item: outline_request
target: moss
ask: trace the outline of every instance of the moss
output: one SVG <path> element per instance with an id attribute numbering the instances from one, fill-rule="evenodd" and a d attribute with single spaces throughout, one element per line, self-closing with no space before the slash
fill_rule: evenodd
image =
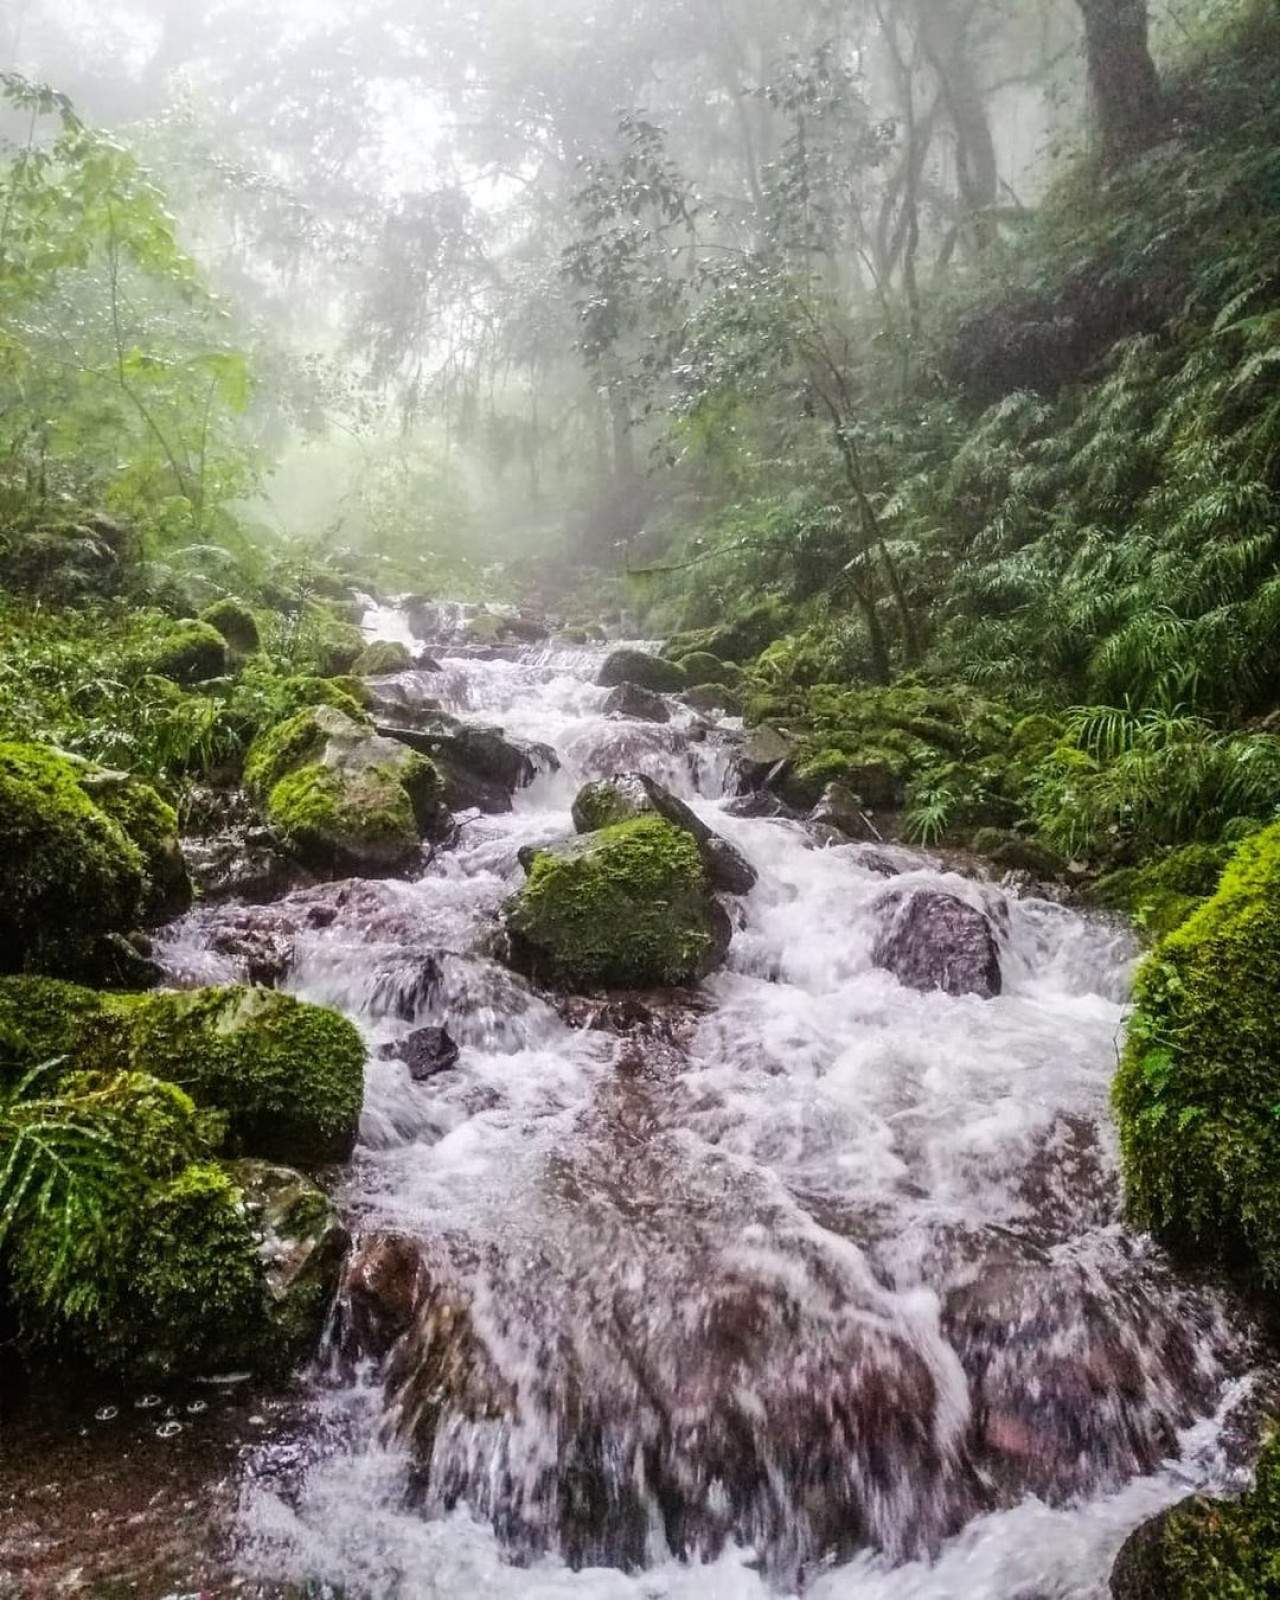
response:
<path id="1" fill-rule="evenodd" d="M 705 971 L 715 949 L 713 911 L 696 844 L 689 835 L 658 818 L 644 817 L 592 833 L 556 854 L 540 853 L 533 859 L 526 887 L 507 909 L 507 925 L 520 958 L 542 979 L 569 987 L 643 987 L 691 982 Z"/>
<path id="2" fill-rule="evenodd" d="M 141 910 L 149 919 L 175 915 L 190 906 L 193 892 L 181 850 L 177 812 L 150 786 L 128 777 L 91 768 L 83 772 L 79 783 L 94 803 L 120 826 L 142 855 L 146 875 Z"/>
<path id="3" fill-rule="evenodd" d="M 1116 1600 L 1276 1600 L 1280 1595 L 1280 1441 L 1273 1439 L 1265 1446 L 1257 1466 L 1253 1488 L 1234 1500 L 1215 1500 L 1202 1496 L 1191 1497 L 1139 1529 L 1123 1547 L 1112 1574 L 1111 1591 Z"/>
<path id="4" fill-rule="evenodd" d="M 1275 1003 L 1276 972 L 1280 971 L 1280 828 L 1279 823 L 1241 845 L 1214 894 L 1159 945 L 1138 974 L 1135 1008 L 1113 1094 L 1121 1141 L 1127 1205 L 1131 1218 L 1183 1252 L 1226 1260 L 1269 1287 L 1280 1282 L 1280 1010 Z"/>
<path id="5" fill-rule="evenodd" d="M 1091 897 L 1106 909 L 1122 912 L 1153 939 L 1162 938 L 1180 926 L 1216 890 L 1223 871 L 1233 853 L 1233 846 L 1197 844 L 1177 849 L 1137 867 L 1124 868 L 1097 880 Z"/>
<path id="6" fill-rule="evenodd" d="M 347 677 L 327 678 L 305 675 L 295 675 L 281 681 L 275 693 L 279 709 L 278 720 L 286 720 L 306 708 L 329 705 L 358 721 L 362 718 L 368 703 L 368 689 L 361 679 Z"/>
<path id="7" fill-rule="evenodd" d="M 420 833 L 411 798 L 395 768 L 366 767 L 355 773 L 344 773 L 333 767 L 312 763 L 286 775 L 271 790 L 267 811 L 270 822 L 298 854 L 319 864 L 396 864 L 411 859 L 419 847 Z"/>
<path id="8" fill-rule="evenodd" d="M 276 784 L 289 773 L 317 758 L 324 749 L 326 733 L 314 713 L 314 703 L 259 734 L 251 746 L 246 757 L 243 776 L 246 789 L 261 802 L 265 802 Z M 361 715 L 352 721 L 372 728 Z"/>
<path id="9" fill-rule="evenodd" d="M 101 1072 L 140 1071 L 180 1086 L 198 1106 L 219 1113 L 224 1120 L 221 1147 L 230 1154 L 252 1154 L 305 1167 L 347 1157 L 352 1147 L 363 1097 L 364 1046 L 356 1029 L 338 1014 L 273 991 L 237 986 L 135 995 L 107 995 L 50 979 L 0 978 L 0 1033 L 15 1033 L 24 1041 L 28 1060 L 59 1058 Z"/>
<path id="10" fill-rule="evenodd" d="M 744 709 L 742 698 L 738 691 L 722 683 L 697 683 L 685 691 L 682 698 L 692 709 L 706 713 L 718 712 L 733 716 L 741 716 Z"/>
<path id="11" fill-rule="evenodd" d="M 312 649 L 315 674 L 321 677 L 340 677 L 351 672 L 354 665 L 365 649 L 365 638 L 361 627 L 325 613 L 317 630 Z"/>
<path id="12" fill-rule="evenodd" d="M 614 687 L 624 683 L 630 683 L 657 693 L 677 692 L 686 686 L 687 678 L 683 668 L 668 660 L 629 648 L 612 650 L 604 661 L 597 680 L 601 686 Z"/>
<path id="13" fill-rule="evenodd" d="M 892 808 L 903 805 L 906 793 L 904 759 L 893 751 L 869 746 L 854 756 L 836 749 L 826 749 L 802 756 L 782 784 L 782 793 L 789 803 L 804 809 L 815 805 L 830 782 L 840 782 L 857 795 L 863 805 L 873 809 Z"/>
<path id="14" fill-rule="evenodd" d="M 379 640 L 370 643 L 353 663 L 351 670 L 356 677 L 369 677 L 403 672 L 413 668 L 413 659 L 409 650 L 402 642 Z"/>
<path id="15" fill-rule="evenodd" d="M 199 620 L 214 628 L 236 655 L 247 656 L 258 652 L 261 643 L 257 620 L 252 610 L 242 601 L 228 597 L 216 601 L 201 612 Z"/>
<path id="16" fill-rule="evenodd" d="M 980 828 L 973 835 L 970 846 L 973 852 L 990 860 L 996 867 L 1008 872 L 1025 872 L 1040 880 L 1049 880 L 1059 877 L 1066 871 L 1067 863 L 1058 853 L 1035 840 L 1007 829 L 989 826 Z"/>
<path id="17" fill-rule="evenodd" d="M 147 671 L 182 684 L 195 684 L 222 676 L 227 672 L 227 642 L 219 631 L 207 622 L 192 619 L 175 624 L 152 648 L 147 659 Z"/>
<path id="18" fill-rule="evenodd" d="M 81 786 L 82 767 L 39 745 L 0 742 L 0 970 L 73 970 L 96 936 L 137 927 L 146 886 L 144 855 L 121 827 Z"/>
<path id="19" fill-rule="evenodd" d="M 707 651 L 693 651 L 677 658 L 677 664 L 683 669 L 688 683 L 692 685 L 707 684 L 722 684 L 732 688 L 741 680 L 742 670 L 737 664 L 724 661 Z"/>
<path id="20" fill-rule="evenodd" d="M 638 804 L 622 780 L 606 780 L 599 782 L 589 783 L 579 790 L 572 807 L 572 815 L 575 828 L 579 834 L 594 832 L 634 818 L 643 806 L 643 799 Z"/>
<path id="21" fill-rule="evenodd" d="M 1010 737 L 1010 748 L 1015 755 L 1037 759 L 1048 753 L 1062 738 L 1063 726 L 1058 720 L 1044 714 L 1032 714 L 1021 719 L 1014 725 Z"/>
<path id="22" fill-rule="evenodd" d="M 787 630 L 788 622 L 786 613 L 780 601 L 770 599 L 758 603 L 712 627 L 681 633 L 669 640 L 664 653 L 672 659 L 685 657 L 696 651 L 706 652 L 728 662 L 745 663 L 758 656 Z"/>

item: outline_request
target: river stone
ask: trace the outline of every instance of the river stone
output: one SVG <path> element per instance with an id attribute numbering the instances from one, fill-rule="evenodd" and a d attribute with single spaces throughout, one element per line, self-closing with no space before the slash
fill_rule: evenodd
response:
<path id="1" fill-rule="evenodd" d="M 744 786 L 748 789 L 758 788 L 777 778 L 794 757 L 799 744 L 792 737 L 768 725 L 760 725 L 749 732 L 738 759 L 738 769 Z"/>
<path id="2" fill-rule="evenodd" d="M 384 724 L 379 731 L 432 758 L 444 780 L 444 799 L 453 810 L 477 809 L 489 815 L 510 812 L 514 791 L 531 783 L 537 774 L 544 747 L 521 744 L 507 739 L 499 727 L 461 722 L 452 717 L 436 714 L 413 728 Z"/>
<path id="3" fill-rule="evenodd" d="M 603 710 L 606 715 L 616 716 L 657 723 L 667 723 L 670 718 L 670 710 L 661 695 L 632 683 L 623 683 L 614 688 L 604 703 Z"/>
<path id="4" fill-rule="evenodd" d="M 1198 1495 L 1191 1495 L 1138 1526 L 1125 1540 L 1112 1567 L 1109 1586 L 1112 1600 L 1178 1600 L 1187 1593 L 1184 1583 L 1168 1570 L 1166 1537 L 1170 1524 L 1187 1516 L 1212 1515 L 1212 1501 Z"/>
<path id="5" fill-rule="evenodd" d="M 743 708 L 742 697 L 738 691 L 720 683 L 696 684 L 684 692 L 680 699 L 692 709 L 704 714 L 721 713 L 731 716 L 741 716 Z"/>
<path id="6" fill-rule="evenodd" d="M 408 1063 L 411 1079 L 421 1083 L 456 1066 L 460 1053 L 458 1046 L 445 1026 L 427 1026 L 412 1031 L 399 1047 L 401 1056 Z"/>
<path id="7" fill-rule="evenodd" d="M 336 1291 L 350 1240 L 331 1200 L 319 1187 L 294 1170 L 254 1159 L 228 1162 L 228 1171 L 243 1191 L 264 1274 L 267 1299 L 267 1317 L 274 1351 L 271 1365 L 285 1369 L 314 1352 Z"/>
<path id="8" fill-rule="evenodd" d="M 612 651 L 606 658 L 601 668 L 597 681 L 600 686 L 613 688 L 626 683 L 658 693 L 673 693 L 685 688 L 687 680 L 683 669 L 671 662 L 634 649 L 623 648 Z"/>
<path id="9" fill-rule="evenodd" d="M 396 1232 L 375 1232 L 361 1238 L 347 1260 L 339 1295 L 339 1347 L 349 1362 L 370 1358 L 381 1360 L 410 1328 L 430 1288 L 431 1276 L 422 1242 Z"/>
<path id="10" fill-rule="evenodd" d="M 892 973 L 904 986 L 924 992 L 940 989 L 954 996 L 973 994 L 989 999 L 1001 993 L 1002 980 L 996 931 L 987 915 L 953 894 L 931 889 L 894 890 L 876 902 L 875 910 L 881 924 L 871 953 L 874 964 Z"/>
<path id="11" fill-rule="evenodd" d="M 878 837 L 863 811 L 858 796 L 843 783 L 833 782 L 826 786 L 809 819 L 813 823 L 832 828 L 847 838 L 860 842 L 868 842 Z"/>
<path id="12" fill-rule="evenodd" d="M 735 894 L 747 894 L 757 882 L 756 871 L 734 846 L 713 831 L 682 801 L 662 785 L 642 773 L 632 773 L 600 783 L 586 785 L 574 800 L 572 814 L 575 827 L 580 834 L 646 814 L 657 815 L 693 837 L 712 888 Z"/>

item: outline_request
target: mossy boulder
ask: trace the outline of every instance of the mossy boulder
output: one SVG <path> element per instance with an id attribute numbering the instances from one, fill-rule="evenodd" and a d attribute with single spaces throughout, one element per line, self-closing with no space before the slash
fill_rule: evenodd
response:
<path id="1" fill-rule="evenodd" d="M 338 1014 L 272 990 L 238 986 L 142 994 L 101 994 L 71 984 L 48 979 L 4 978 L 0 980 L 0 1033 L 21 1038 L 29 1060 L 55 1059 L 102 1072 L 138 1071 L 180 1086 L 196 1105 L 220 1113 L 224 1126 L 218 1149 L 229 1155 L 254 1155 L 305 1167 L 347 1158 L 353 1146 L 363 1097 L 364 1045 L 356 1029 Z"/>
<path id="2" fill-rule="evenodd" d="M 353 717 L 331 705 L 305 709 L 261 735 L 252 744 L 245 763 L 244 782 L 274 827 L 300 859 L 322 870 L 391 870 L 410 865 L 417 855 L 423 834 L 440 825 L 443 785 L 439 772 L 428 757 L 395 740 L 378 735 L 368 719 Z"/>
<path id="3" fill-rule="evenodd" d="M 986 827 L 977 830 L 972 836 L 970 847 L 975 854 L 983 856 L 1001 871 L 1023 873 L 1045 882 L 1059 878 L 1067 869 L 1067 862 L 1058 852 L 1032 838 L 1004 828 Z"/>
<path id="4" fill-rule="evenodd" d="M 1232 1264 L 1266 1287 L 1280 1284 L 1280 1011 L 1275 1000 L 1280 965 L 1280 823 L 1240 845 L 1215 894 L 1157 946 L 1138 974 L 1133 1015 L 1112 1097 L 1120 1132 L 1127 1207 L 1130 1218 L 1181 1252 Z"/>
<path id="5" fill-rule="evenodd" d="M 732 663 L 746 663 L 757 657 L 772 643 L 788 631 L 788 616 L 778 600 L 766 600 L 749 607 L 741 613 L 708 628 L 684 632 L 672 637 L 664 648 L 664 654 L 673 659 L 682 659 L 695 652 L 703 652 Z"/>
<path id="6" fill-rule="evenodd" d="M 1280 1444 L 1274 1438 L 1261 1453 L 1252 1489 L 1235 1499 L 1214 1499 L 1201 1495 L 1190 1496 L 1142 1525 L 1124 1542 L 1112 1570 L 1109 1589 L 1114 1600 L 1273 1600 L 1280 1592 Z"/>
<path id="7" fill-rule="evenodd" d="M 623 684 L 632 684 L 656 693 L 678 692 L 687 685 L 688 680 L 684 669 L 673 662 L 631 648 L 622 648 L 611 651 L 602 665 L 596 682 L 601 686 L 615 688 Z"/>
<path id="8" fill-rule="evenodd" d="M 1234 845 L 1192 844 L 1157 857 L 1137 867 L 1122 868 L 1097 880 L 1090 897 L 1104 908 L 1123 913 L 1150 938 L 1157 941 L 1179 928 L 1204 901 L 1215 893 L 1224 869 L 1234 853 Z"/>
<path id="9" fill-rule="evenodd" d="M 354 661 L 350 670 L 354 676 L 363 678 L 387 675 L 410 670 L 413 665 L 412 655 L 404 644 L 398 641 L 378 640 L 369 644 Z"/>
<path id="10" fill-rule="evenodd" d="M 257 618 L 248 605 L 237 599 L 226 597 L 215 602 L 201 611 L 199 620 L 217 631 L 234 654 L 241 657 L 252 655 L 260 649 L 261 641 Z"/>
<path id="11" fill-rule="evenodd" d="M 688 683 L 693 685 L 708 684 L 721 684 L 732 687 L 741 681 L 743 669 L 735 663 L 725 661 L 707 651 L 694 651 L 677 658 L 677 663 L 684 671 Z"/>
<path id="12" fill-rule="evenodd" d="M 365 650 L 366 642 L 362 627 L 326 612 L 317 620 L 310 644 L 311 664 L 316 675 L 322 677 L 340 677 L 351 673 L 356 662 Z"/>
<path id="13" fill-rule="evenodd" d="M 817 803 L 828 784 L 838 782 L 858 796 L 863 806 L 872 810 L 900 808 L 905 802 L 907 790 L 907 762 L 898 753 L 872 747 L 853 755 L 837 749 L 821 749 L 804 753 L 780 782 L 779 791 L 788 803 L 800 809 L 809 809 Z"/>
<path id="14" fill-rule="evenodd" d="M 576 830 L 582 835 L 643 816 L 657 816 L 689 835 L 695 841 L 708 883 L 715 889 L 735 894 L 746 894 L 756 885 L 757 873 L 737 849 L 703 822 L 689 806 L 657 781 L 644 774 L 634 773 L 583 786 L 575 798 L 571 812 Z"/>
<path id="15" fill-rule="evenodd" d="M 146 857 L 122 826 L 82 785 L 85 767 L 37 744 L 0 743 L 0 970 L 74 972 L 92 963 L 95 944 L 104 936 L 136 928 L 141 917 L 148 886 Z"/>
<path id="16" fill-rule="evenodd" d="M 146 660 L 146 668 L 152 674 L 185 685 L 197 684 L 226 675 L 228 668 L 228 642 L 219 630 L 206 621 L 191 619 L 175 623 L 151 647 Z"/>
<path id="17" fill-rule="evenodd" d="M 685 690 L 681 698 L 691 708 L 705 714 L 719 713 L 731 716 L 741 716 L 745 708 L 739 691 L 722 683 L 698 683 Z"/>
<path id="18" fill-rule="evenodd" d="M 350 1239 L 331 1199 L 320 1187 L 292 1169 L 256 1160 L 229 1162 L 225 1169 L 241 1191 L 255 1243 L 265 1292 L 266 1335 L 262 1351 L 273 1367 L 288 1366 L 304 1358 L 316 1347 L 339 1282 Z"/>
<path id="19" fill-rule="evenodd" d="M 124 773 L 105 770 L 87 764 L 80 768 L 79 785 L 98 807 L 116 822 L 143 856 L 144 886 L 141 913 L 148 921 L 176 915 L 189 907 L 194 894 L 181 847 L 177 812 L 154 789 Z"/>
<path id="20" fill-rule="evenodd" d="M 648 987 L 688 984 L 708 972 L 724 948 L 723 929 L 693 837 L 657 816 L 644 816 L 590 833 L 572 844 L 534 855 L 525 887 L 507 906 L 506 921 L 514 962 L 539 980 L 572 989 Z"/>

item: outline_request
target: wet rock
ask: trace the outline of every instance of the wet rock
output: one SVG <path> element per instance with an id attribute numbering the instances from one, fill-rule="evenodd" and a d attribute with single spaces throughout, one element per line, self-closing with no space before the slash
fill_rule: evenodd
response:
<path id="1" fill-rule="evenodd" d="M 430 1276 L 425 1249 L 419 1240 L 393 1232 L 378 1232 L 361 1237 L 348 1259 L 339 1292 L 339 1346 L 349 1362 L 367 1358 L 382 1360 L 412 1325 L 430 1289 Z"/>
<path id="2" fill-rule="evenodd" d="M 584 787 L 575 799 L 572 812 L 575 827 L 581 834 L 647 814 L 657 815 L 694 838 L 711 887 L 733 894 L 747 894 L 758 880 L 755 870 L 734 846 L 713 831 L 686 804 L 659 783 L 639 772 Z"/>
<path id="3" fill-rule="evenodd" d="M 975 994 L 988 999 L 1001 993 L 1002 985 L 998 943 L 990 918 L 955 895 L 936 890 L 919 888 L 892 892 L 877 902 L 875 910 L 881 925 L 872 950 L 872 962 L 890 972 L 907 987 L 925 992 L 940 989 L 951 995 Z"/>
<path id="4" fill-rule="evenodd" d="M 271 900 L 292 890 L 308 879 L 309 873 L 261 821 L 251 800 L 242 790 L 201 786 L 187 800 L 183 849 L 188 872 L 204 901 L 230 897 L 251 901 Z"/>
<path id="5" fill-rule="evenodd" d="M 1197 1516 L 1211 1504 L 1200 1496 L 1192 1495 L 1143 1523 L 1128 1536 L 1117 1555 L 1110 1577 L 1111 1600 L 1176 1600 L 1186 1592 L 1184 1586 L 1170 1569 L 1167 1558 L 1166 1540 L 1171 1524 L 1188 1516 Z"/>
<path id="6" fill-rule="evenodd" d="M 768 725 L 760 725 L 749 733 L 738 758 L 738 770 L 744 789 L 754 789 L 777 781 L 795 756 L 799 744 L 792 737 Z"/>
<path id="7" fill-rule="evenodd" d="M 683 669 L 671 662 L 637 650 L 624 648 L 610 652 L 602 665 L 597 681 L 601 686 L 613 688 L 623 684 L 631 684 L 656 693 L 673 693 L 685 688 L 687 680 Z"/>
<path id="8" fill-rule="evenodd" d="M 729 922 L 712 894 L 695 840 L 657 815 L 640 816 L 535 855 L 525 887 L 506 905 L 505 920 L 510 963 L 539 981 L 570 989 L 654 987 L 689 983 L 705 975 L 723 958 Z"/>
<path id="9" fill-rule="evenodd" d="M 819 801 L 810 814 L 810 822 L 832 828 L 845 837 L 860 842 L 868 842 L 879 838 L 874 826 L 864 813 L 858 796 L 843 783 L 833 782 L 826 786 Z"/>
<path id="10" fill-rule="evenodd" d="M 425 692 L 424 686 L 411 675 L 399 675 L 391 678 L 368 680 L 366 700 L 368 711 L 383 732 L 393 737 L 398 729 L 424 729 L 445 732 L 457 726 L 457 720 L 441 710 L 439 699 Z"/>
<path id="11" fill-rule="evenodd" d="M 798 820 L 798 814 L 778 796 L 771 791 L 760 789 L 738 796 L 728 802 L 724 808 L 726 814 L 736 817 L 751 819 L 775 819 Z"/>
<path id="12" fill-rule="evenodd" d="M 605 701 L 603 709 L 605 714 L 658 723 L 667 723 L 670 719 L 670 710 L 661 695 L 632 683 L 622 683 L 612 691 Z"/>
<path id="13" fill-rule="evenodd" d="M 439 662 L 431 652 L 423 650 L 416 654 L 413 663 L 416 670 L 424 672 L 437 673 L 443 670 Z"/>
<path id="14" fill-rule="evenodd" d="M 743 709 L 742 697 L 739 691 L 720 683 L 700 683 L 689 688 L 680 696 L 684 703 L 694 710 L 706 714 L 720 713 L 731 716 L 741 716 Z"/>
<path id="15" fill-rule="evenodd" d="M 255 1160 L 228 1162 L 228 1171 L 243 1191 L 250 1224 L 254 1233 L 265 1280 L 271 1366 L 284 1370 L 315 1351 L 336 1292 L 350 1240 L 331 1200 L 319 1187 L 294 1170 Z"/>
<path id="16" fill-rule="evenodd" d="M 236 962 L 239 974 L 250 984 L 274 988 L 286 975 L 293 961 L 294 949 L 292 939 L 281 929 L 255 925 L 251 917 L 245 917 L 232 924 L 217 929 L 209 945 L 217 954 L 227 956 Z"/>
<path id="17" fill-rule="evenodd" d="M 1047 882 L 1062 877 L 1068 868 L 1065 858 L 1045 845 L 1010 830 L 994 828 L 983 828 L 974 833 L 970 848 L 1002 871 L 1025 874 L 1035 880 Z"/>
<path id="18" fill-rule="evenodd" d="M 351 666 L 352 675 L 362 678 L 371 678 L 396 674 L 410 670 L 413 666 L 413 659 L 408 647 L 399 641 L 375 640 L 365 647 Z"/>
<path id="19" fill-rule="evenodd" d="M 449 717 L 427 718 L 416 730 L 383 724 L 379 731 L 430 757 L 442 775 L 445 801 L 452 810 L 477 809 L 489 815 L 510 812 L 515 791 L 533 781 L 544 758 L 541 745 L 536 750 L 505 738 L 501 729 L 485 725 L 463 723 Z"/>
<path id="20" fill-rule="evenodd" d="M 412 1080 L 419 1082 L 425 1081 L 456 1066 L 460 1053 L 458 1046 L 445 1026 L 429 1026 L 417 1029 L 408 1036 L 399 1047 L 402 1058 L 407 1062 Z"/>

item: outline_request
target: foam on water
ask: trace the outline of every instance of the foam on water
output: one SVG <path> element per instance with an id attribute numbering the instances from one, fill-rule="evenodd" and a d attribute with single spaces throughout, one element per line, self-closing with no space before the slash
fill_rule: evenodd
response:
<path id="1" fill-rule="evenodd" d="M 242 1524 L 245 1569 L 267 1578 L 317 1578 L 357 1595 L 599 1600 L 756 1600 L 800 1588 L 821 1600 L 1076 1600 L 1105 1594 L 1108 1566 L 1126 1531 L 1188 1488 L 1229 1481 L 1219 1439 L 1251 1364 L 1251 1333 L 1237 1307 L 1174 1278 L 1156 1251 L 1121 1230 L 1107 1095 L 1135 950 L 1125 934 L 1070 910 L 958 876 L 919 856 L 819 845 L 799 824 L 736 818 L 722 809 L 733 741 L 682 710 L 664 727 L 605 719 L 595 651 L 531 648 L 512 661 L 440 655 L 441 674 L 422 674 L 448 708 L 556 748 L 562 765 L 519 794 L 511 814 L 464 819 L 458 841 L 413 882 L 357 885 L 335 920 L 294 932 L 287 988 L 350 1014 L 372 1047 L 361 1143 L 343 1198 L 358 1227 L 392 1226 L 433 1242 L 465 1284 L 471 1324 L 518 1407 L 482 1420 L 444 1407 L 425 1475 L 387 1425 L 386 1398 L 371 1377 L 316 1382 L 314 1431 L 303 1446 L 258 1457 L 245 1490 Z M 577 1026 L 486 953 L 503 899 L 520 880 L 517 850 L 570 835 L 569 803 L 582 780 L 640 769 L 672 787 L 754 864 L 760 882 L 739 904 L 729 962 L 669 1024 L 634 1038 Z M 870 960 L 887 861 L 907 871 L 892 883 L 940 888 L 987 912 L 1000 932 L 1004 993 L 992 1000 L 909 991 Z M 634 1513 L 629 1573 L 593 1560 L 593 1542 L 567 1534 L 558 1494 L 589 1461 Z M 421 1084 L 378 1050 L 428 1022 L 445 1022 L 461 1048 L 457 1068 Z M 220 908 L 190 915 L 163 945 L 173 969 L 207 979 L 231 974 L 210 946 Z M 833 1537 L 824 1498 L 855 1508 L 857 1525 Z M 754 1355 L 729 1371 L 716 1340 L 743 1338 Z M 397 613 L 375 612 L 381 637 L 414 637 Z M 685 1526 L 686 1564 L 670 1553 L 674 1525 Z M 685 1496 L 685 1522 L 672 1524 L 671 1495 Z M 756 1464 L 735 1484 L 738 1455 Z"/>

